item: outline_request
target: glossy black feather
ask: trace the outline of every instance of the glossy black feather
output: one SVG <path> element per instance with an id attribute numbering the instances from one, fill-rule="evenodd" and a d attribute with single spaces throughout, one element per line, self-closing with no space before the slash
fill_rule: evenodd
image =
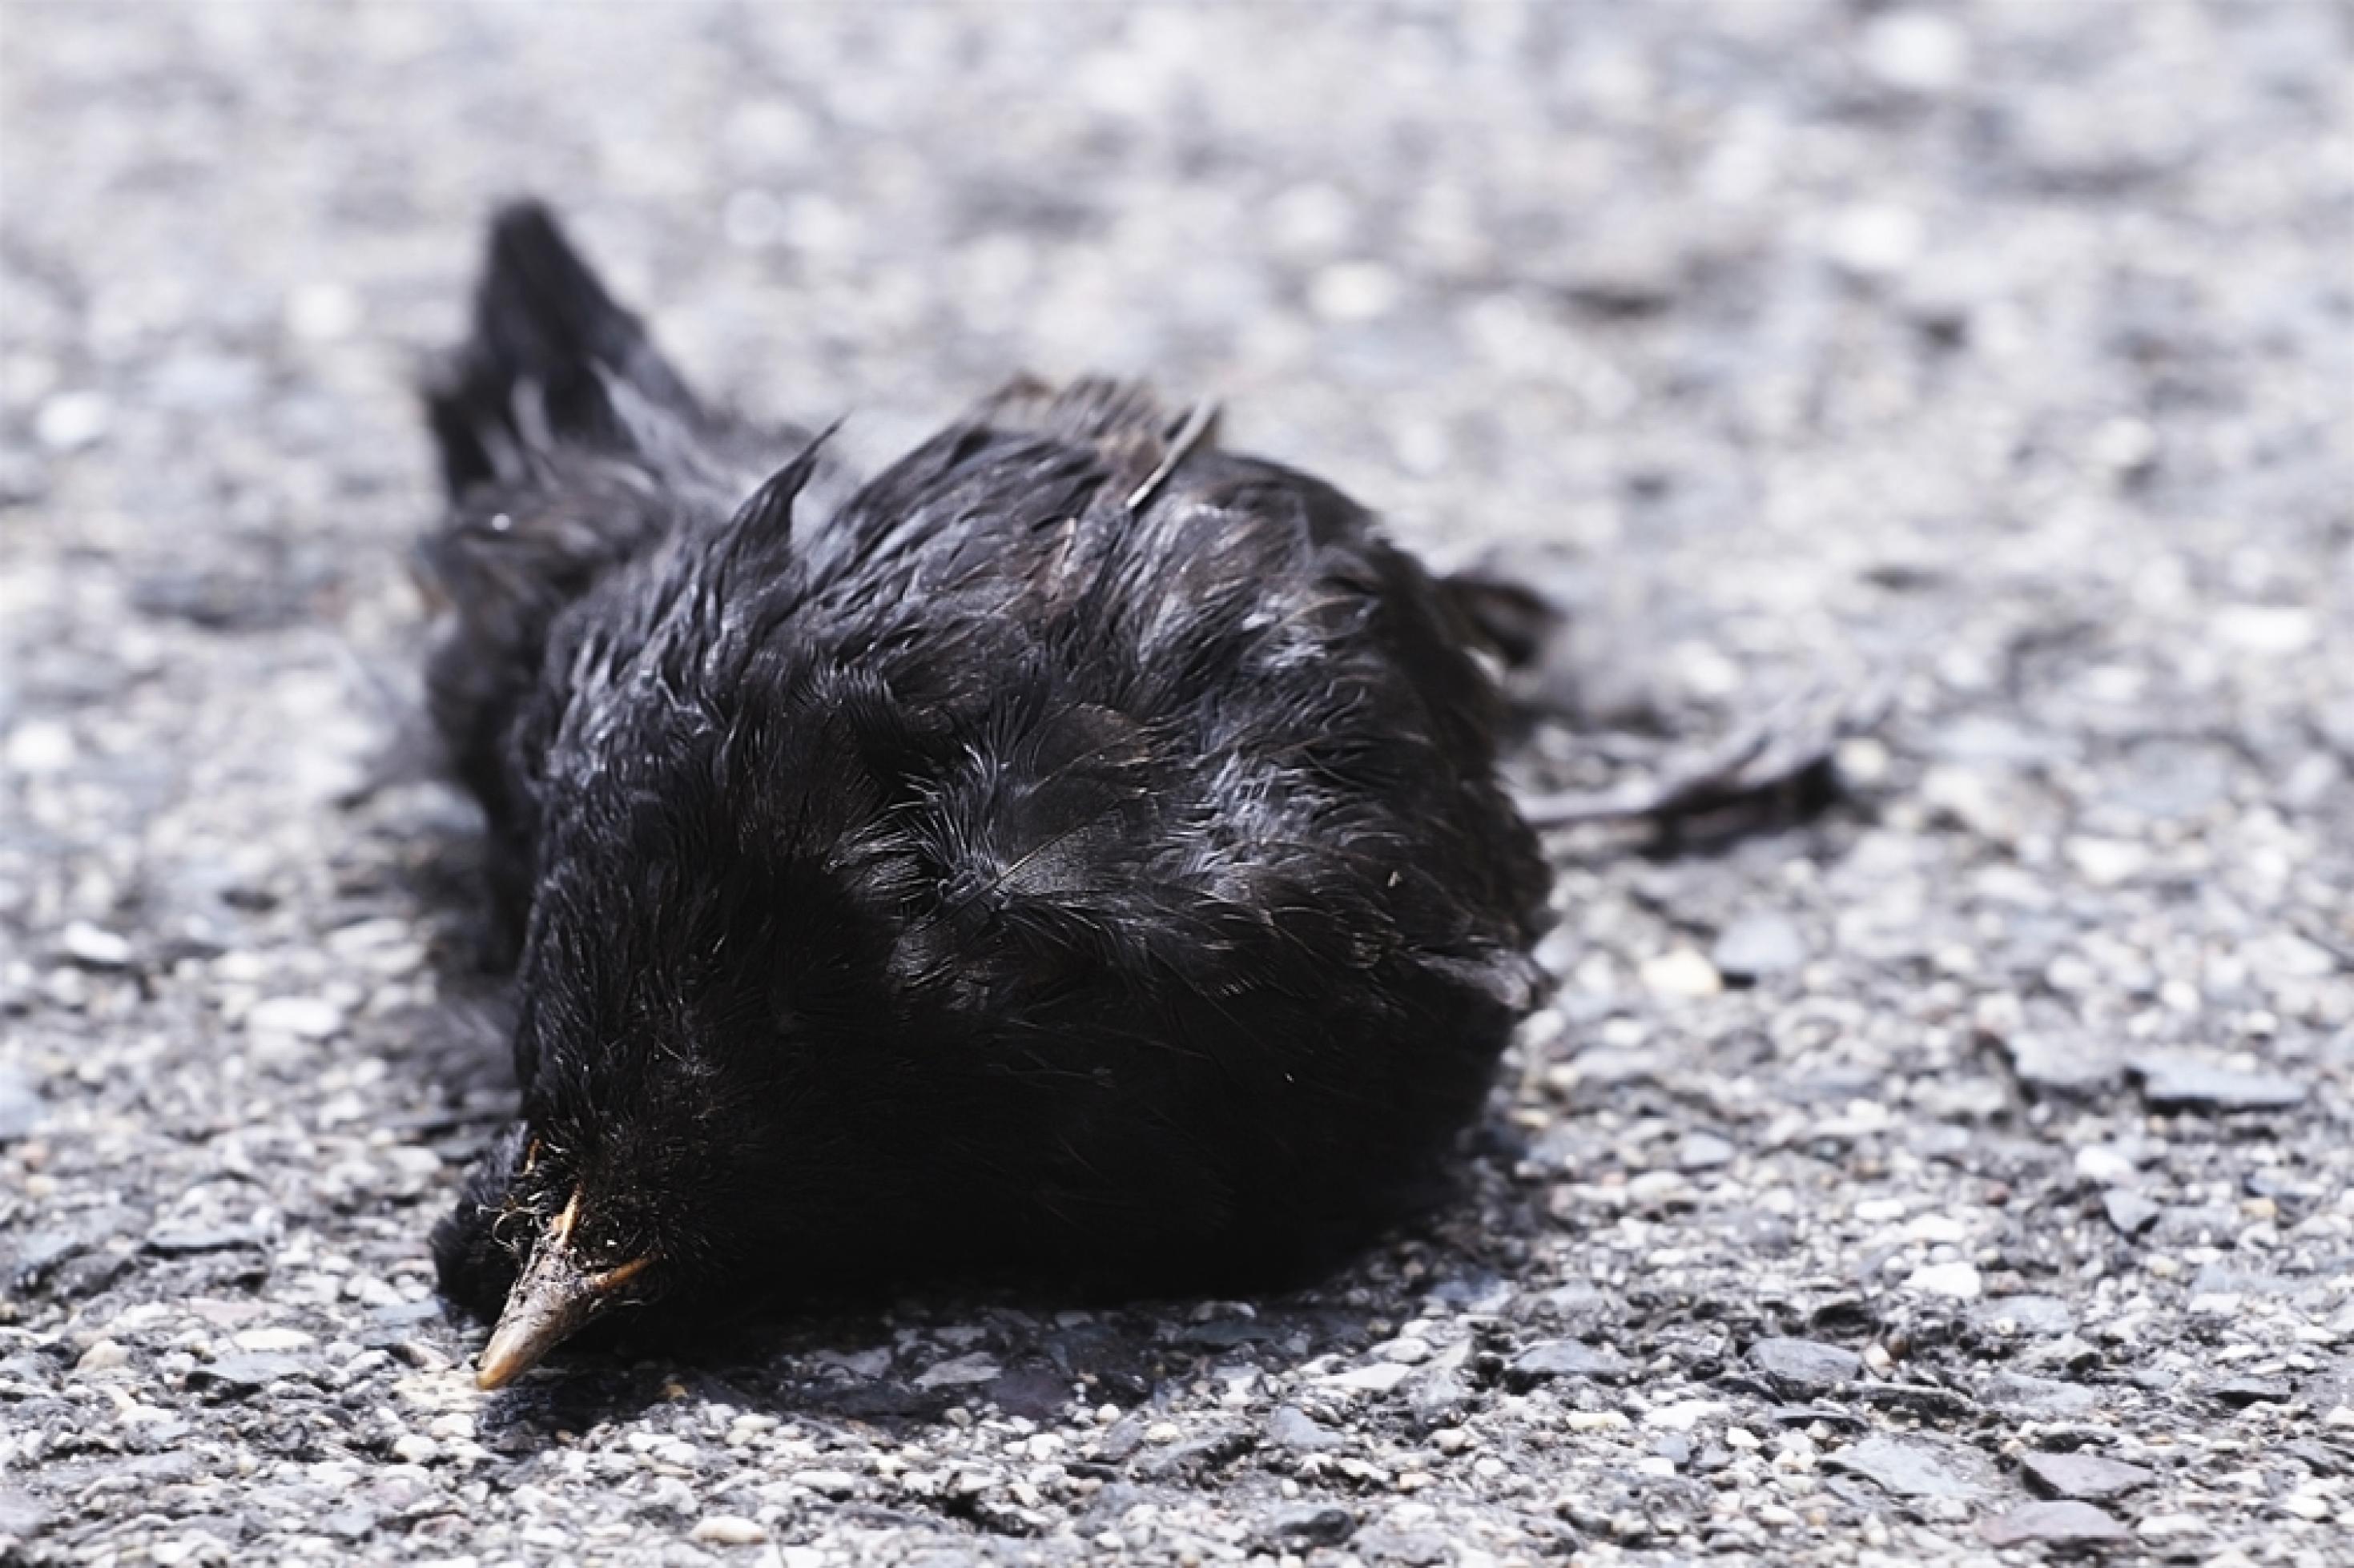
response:
<path id="1" fill-rule="evenodd" d="M 502 1139 L 435 1240 L 446 1290 L 493 1313 L 539 1227 L 577 1192 L 591 1255 L 660 1260 L 646 1298 L 673 1314 L 857 1276 L 1005 1263 L 1151 1287 L 1223 1287 L 1290 1275 L 1331 1258 L 1394 1216 L 1482 1098 L 1495 1058 L 1539 982 L 1526 952 L 1542 922 L 1547 878 L 1532 838 L 1494 779 L 1498 700 L 1458 611 L 1350 499 L 1310 476 L 1204 445 L 1184 454 L 1136 511 L 1125 502 L 1170 459 L 1177 420 L 1138 387 L 1013 386 L 835 504 L 844 482 L 800 432 L 760 435 L 706 413 L 535 208 L 499 220 L 472 344 L 431 408 L 454 498 L 425 557 L 452 606 L 430 684 L 460 772 L 488 811 L 502 904 L 520 939 L 518 1055 L 526 1127 Z"/>

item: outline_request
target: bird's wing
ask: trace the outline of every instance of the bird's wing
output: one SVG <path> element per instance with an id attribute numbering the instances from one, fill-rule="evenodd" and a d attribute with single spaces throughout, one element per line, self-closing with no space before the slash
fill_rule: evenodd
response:
<path id="1" fill-rule="evenodd" d="M 1097 382 L 1054 393 L 1020 384 L 875 481 L 847 514 L 864 553 L 843 563 L 834 602 L 870 609 L 857 644 L 897 701 L 939 716 L 946 745 L 921 811 L 941 907 L 910 935 L 917 968 L 956 950 L 969 962 L 996 933 L 1027 954 L 1009 973 L 1052 974 L 1038 957 L 1057 947 L 1139 973 L 1184 963 L 1190 985 L 1218 988 L 1200 962 L 1251 948 L 1311 949 L 1340 971 L 1407 950 L 1479 962 L 1522 947 L 1540 918 L 1544 880 L 1533 844 L 1492 785 L 1497 694 L 1467 648 L 1468 631 L 1431 579 L 1341 493 L 1287 469 L 1203 447 L 1181 452 L 1163 486 L 1131 511 L 1132 482 L 1161 467 L 1181 425 L 1140 390 Z"/>

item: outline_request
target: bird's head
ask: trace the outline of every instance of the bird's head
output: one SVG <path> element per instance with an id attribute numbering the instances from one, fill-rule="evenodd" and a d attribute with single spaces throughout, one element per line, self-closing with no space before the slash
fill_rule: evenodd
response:
<path id="1" fill-rule="evenodd" d="M 768 899 L 755 874 L 681 836 L 649 843 L 617 836 L 545 869 L 520 970 L 516 1053 L 524 1090 L 521 1118 L 484 1154 L 433 1239 L 445 1293 L 497 1324 L 479 1367 L 482 1387 L 504 1385 L 594 1320 L 621 1315 L 669 1318 L 681 1307 L 705 1314 L 746 1295 L 748 1266 L 772 1253 L 779 1144 L 790 1141 L 803 1026 L 785 1003 L 774 924 L 758 912 Z"/>
<path id="2" fill-rule="evenodd" d="M 496 1328 L 479 1361 L 478 1383 L 486 1390 L 505 1385 L 595 1319 L 661 1298 L 677 1271 L 664 1266 L 661 1234 L 667 1227 L 641 1203 L 609 1202 L 526 1123 L 511 1128 L 472 1174 L 457 1211 L 437 1228 L 433 1242 L 446 1290 L 486 1316 L 496 1313 Z"/>
<path id="3" fill-rule="evenodd" d="M 620 760 L 585 765 L 555 751 L 550 767 L 573 771 L 549 797 L 537 836 L 535 897 L 517 973 L 516 1059 L 523 1112 L 472 1171 L 455 1210 L 435 1232 L 434 1248 L 445 1293 L 497 1325 L 479 1365 L 482 1387 L 504 1385 L 593 1321 L 656 1306 L 710 1305 L 731 1293 L 720 1259 L 750 1256 L 744 1195 L 781 1092 L 794 1031 L 775 993 L 777 929 L 768 876 L 724 836 L 731 805 L 713 794 L 710 737 L 689 726 L 667 727 L 636 710 L 626 693 L 596 694 L 602 741 Z"/>
<path id="4" fill-rule="evenodd" d="M 745 1297 L 801 1221 L 785 1199 L 820 1182 L 842 1120 L 815 1098 L 820 1055 L 841 1056 L 876 1028 L 874 983 L 917 880 L 910 855 L 889 832 L 885 758 L 905 747 L 866 671 L 811 641 L 775 633 L 786 619 L 726 586 L 756 580 L 790 595 L 795 579 L 759 551 L 780 551 L 791 497 L 807 472 L 807 454 L 755 494 L 727 530 L 686 539 L 610 582 L 555 635 L 547 660 L 567 673 L 535 717 L 543 757 L 524 791 L 534 803 L 534 896 L 518 972 L 516 1055 L 524 1118 L 486 1153 L 434 1242 L 445 1292 L 498 1323 L 480 1372 L 485 1387 L 506 1383 L 590 1320 L 651 1303 L 703 1313 Z"/>

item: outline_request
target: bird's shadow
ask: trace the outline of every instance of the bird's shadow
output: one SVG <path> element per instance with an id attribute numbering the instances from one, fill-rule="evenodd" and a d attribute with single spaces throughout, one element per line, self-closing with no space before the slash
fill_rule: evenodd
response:
<path id="1" fill-rule="evenodd" d="M 1057 1292 L 1031 1284 L 972 1281 L 869 1298 L 847 1295 L 745 1320 L 687 1349 L 614 1340 L 574 1349 L 493 1398 L 477 1420 L 483 1443 L 494 1451 L 521 1457 L 681 1396 L 787 1420 L 805 1428 L 858 1428 L 896 1438 L 983 1413 L 1065 1425 L 1109 1404 L 1124 1414 L 1169 1404 L 1180 1391 L 1243 1361 L 1296 1362 L 1360 1350 L 1379 1335 L 1373 1308 L 1350 1304 L 1342 1280 L 1251 1299 L 1161 1299 L 1107 1304 L 1079 1292 Z"/>
<path id="2" fill-rule="evenodd" d="M 483 1442 L 494 1451 L 521 1457 L 683 1396 L 822 1431 L 855 1428 L 896 1439 L 988 1414 L 1056 1426 L 1103 1421 L 1105 1408 L 1145 1420 L 1205 1383 L 1231 1387 L 1324 1358 L 1349 1361 L 1428 1308 L 1480 1312 L 1513 1293 L 1525 1259 L 1515 1242 L 1539 1222 L 1508 1173 L 1526 1150 L 1499 1102 L 1466 1139 L 1462 1160 L 1426 1194 L 1431 1206 L 1375 1242 L 1315 1272 L 1248 1295 L 1139 1297 L 1101 1282 L 1013 1274 L 960 1274 L 846 1287 L 828 1296 L 775 1300 L 689 1342 L 631 1340 L 624 1319 L 494 1396 L 477 1419 Z"/>

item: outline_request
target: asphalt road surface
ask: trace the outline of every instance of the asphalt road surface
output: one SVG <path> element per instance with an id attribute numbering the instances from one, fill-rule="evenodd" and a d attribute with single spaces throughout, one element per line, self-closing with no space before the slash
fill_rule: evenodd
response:
<path id="1" fill-rule="evenodd" d="M 2354 9 L 2297 0 L 1276 6 L 5 4 L 0 4 L 0 1536 L 31 1563 L 1992 1563 L 2084 1549 L 2128 1563 L 2354 1563 Z M 977 1290 L 784 1320 L 684 1359 L 574 1358 L 491 1396 L 465 1371 L 482 1331 L 440 1308 L 423 1242 L 462 1164 L 504 1109 L 497 983 L 474 967 L 472 811 L 435 773 L 413 715 L 425 614 L 405 558 L 435 499 L 411 389 L 425 355 L 454 338 L 489 204 L 545 194 L 695 377 L 759 412 L 849 420 L 843 450 L 871 463 L 1017 369 L 1150 373 L 1173 396 L 1221 397 L 1230 441 L 1331 476 L 1445 565 L 1494 556 L 1575 609 L 1570 678 L 1589 718 L 1533 737 L 1523 782 L 1609 786 L 1811 685 L 1893 684 L 1888 717 L 1839 751 L 1845 797 L 1823 816 L 1732 842 L 1661 844 L 1599 829 L 1558 835 L 1557 998 L 1516 1048 L 1449 1212 L 1299 1297 L 1102 1308 Z"/>

